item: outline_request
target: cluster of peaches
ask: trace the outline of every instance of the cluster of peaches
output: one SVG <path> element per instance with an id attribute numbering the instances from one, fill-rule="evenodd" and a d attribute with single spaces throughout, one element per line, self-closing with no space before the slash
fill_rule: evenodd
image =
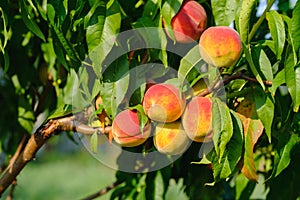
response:
<path id="1" fill-rule="evenodd" d="M 202 97 L 195 95 L 187 101 L 185 94 L 180 89 L 173 85 L 166 83 L 159 83 L 153 85 L 146 90 L 142 104 L 144 112 L 149 120 L 142 126 L 140 125 L 139 114 L 137 111 L 128 109 L 124 110 L 115 116 L 112 125 L 112 133 L 114 140 L 122 146 L 129 147 L 140 145 L 146 141 L 153 134 L 154 145 L 159 152 L 172 155 L 181 154 L 186 150 L 191 141 L 200 142 L 212 141 L 212 101 L 210 97 Z M 229 67 L 236 63 L 240 56 L 242 49 L 241 40 L 238 33 L 230 27 L 220 26 L 211 27 L 206 29 L 206 24 L 207 16 L 204 8 L 197 2 L 192 0 L 184 1 L 184 2 L 177 14 L 172 18 L 171 23 L 174 39 L 180 43 L 188 43 L 199 40 L 199 49 L 202 59 L 212 66 L 219 67 Z M 167 30 L 166 34 L 171 37 Z"/>

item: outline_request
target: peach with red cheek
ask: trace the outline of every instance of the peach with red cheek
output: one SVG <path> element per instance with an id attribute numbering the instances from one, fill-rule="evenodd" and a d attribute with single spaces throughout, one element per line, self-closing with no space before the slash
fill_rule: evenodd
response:
<path id="1" fill-rule="evenodd" d="M 201 56 L 203 60 L 212 65 L 218 67 L 229 67 L 235 64 L 239 60 L 242 50 L 242 45 L 240 37 L 238 33 L 233 29 L 229 27 L 225 26 L 218 26 L 214 27 L 211 27 L 205 30 L 202 35 L 199 42 L 199 48 Z"/>
<path id="2" fill-rule="evenodd" d="M 172 18 L 171 22 L 171 26 L 174 32 L 174 36 L 176 41 L 182 43 L 190 43 L 199 39 L 203 31 L 204 31 L 206 27 L 207 17 L 205 9 L 197 2 L 195 1 L 187 1 L 185 2 L 184 2 L 177 14 Z M 171 36 L 170 35 L 169 32 L 167 30 L 167 35 Z"/>
<path id="3" fill-rule="evenodd" d="M 143 103 L 143 107 L 144 111 L 148 117 L 152 120 L 159 122 L 172 122 L 177 120 L 182 114 L 184 110 L 186 102 L 185 101 L 185 96 L 179 89 L 174 86 L 170 84 L 164 83 L 154 85 L 147 90 L 144 96 Z"/>
<path id="4" fill-rule="evenodd" d="M 188 137 L 182 127 L 179 120 L 171 123 L 158 123 L 155 130 L 155 134 L 153 138 L 154 142 L 154 144 L 157 150 L 162 153 L 172 155 L 178 155 L 184 153 L 188 147 L 190 143 L 190 141 Z"/>
<path id="5" fill-rule="evenodd" d="M 191 140 L 198 142 L 207 142 L 212 140 L 212 136 L 213 132 L 212 127 L 212 102 L 210 98 L 208 97 L 198 97 L 196 96 L 189 102 L 182 116 L 182 124 L 186 133 Z"/>
<path id="6" fill-rule="evenodd" d="M 147 123 L 143 129 L 143 133 L 141 130 L 137 112 L 128 109 L 121 112 L 117 115 L 113 121 L 112 126 L 112 134 L 115 141 L 122 146 L 126 147 L 130 147 L 137 146 L 145 142 L 150 135 L 151 131 L 151 126 L 149 122 Z"/>

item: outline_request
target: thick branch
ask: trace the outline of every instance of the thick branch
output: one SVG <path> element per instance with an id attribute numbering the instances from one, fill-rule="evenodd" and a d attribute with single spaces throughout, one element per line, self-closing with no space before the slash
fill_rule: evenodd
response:
<path id="1" fill-rule="evenodd" d="M 74 131 L 79 132 L 83 134 L 91 134 L 96 132 L 104 134 L 108 134 L 110 130 L 110 127 L 102 128 L 93 128 L 86 125 L 88 121 L 88 117 L 91 113 L 93 109 L 88 109 L 74 115 L 67 116 L 60 118 L 52 119 L 47 122 L 40 127 L 29 139 L 25 147 L 21 153 L 15 158 L 14 162 L 10 163 L 3 173 L 0 179 L 0 197 L 7 188 L 7 187 L 13 183 L 17 176 L 30 160 L 31 160 L 35 157 L 36 153 L 45 143 L 49 138 L 56 134 L 58 134 L 63 131 Z"/>

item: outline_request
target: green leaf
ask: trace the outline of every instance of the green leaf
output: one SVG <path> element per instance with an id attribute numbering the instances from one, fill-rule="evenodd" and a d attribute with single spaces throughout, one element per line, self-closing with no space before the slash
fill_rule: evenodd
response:
<path id="1" fill-rule="evenodd" d="M 262 79 L 257 70 L 253 60 L 252 57 L 251 53 L 251 49 L 250 45 L 243 45 L 243 47 L 245 54 L 247 60 L 249 64 L 251 70 L 256 79 L 259 83 L 263 89 L 264 90 L 265 90 L 265 86 Z"/>
<path id="2" fill-rule="evenodd" d="M 27 28 L 33 33 L 45 42 L 45 37 L 41 30 L 40 29 L 38 25 L 37 25 L 35 20 L 30 17 L 32 17 L 30 13 L 32 12 L 27 8 L 30 6 L 25 4 L 26 1 L 24 0 L 19 0 L 19 2 L 21 13 L 22 19 L 24 22 Z"/>
<path id="3" fill-rule="evenodd" d="M 235 184 L 236 198 L 235 198 L 236 200 L 241 199 L 250 199 L 250 197 L 254 189 L 255 189 L 256 183 L 252 181 L 249 181 L 243 174 L 239 174 L 236 178 Z"/>
<path id="4" fill-rule="evenodd" d="M 229 26 L 233 21 L 235 17 L 236 11 L 238 5 L 240 0 L 225 0 L 221 1 L 217 0 L 212 0 L 211 2 L 212 10 L 216 25 L 219 26 Z"/>
<path id="5" fill-rule="evenodd" d="M 93 153 L 97 153 L 98 149 L 98 135 L 96 131 L 95 133 L 93 133 L 90 139 L 90 148 Z"/>
<path id="6" fill-rule="evenodd" d="M 213 171 L 215 182 L 219 181 L 219 180 L 228 178 L 236 169 L 238 163 L 241 157 L 243 144 L 243 129 L 242 124 L 239 118 L 235 112 L 231 111 L 231 115 L 233 123 L 233 134 L 226 146 L 224 153 L 221 158 L 220 162 L 217 155 L 213 155 L 212 160 Z"/>
<path id="7" fill-rule="evenodd" d="M 213 98 L 212 116 L 213 140 L 215 147 L 215 149 L 219 159 L 219 163 L 223 162 L 221 160 L 225 151 L 226 151 L 226 146 L 227 144 L 230 140 L 233 134 L 233 126 L 229 108 L 228 108 L 226 104 L 219 99 L 217 98 Z"/>
<path id="8" fill-rule="evenodd" d="M 300 64 L 299 64 L 295 66 L 295 62 L 294 57 L 292 53 L 291 53 L 287 55 L 287 59 L 285 62 L 285 74 L 286 84 L 288 88 L 290 94 L 293 101 L 293 108 L 294 112 L 297 112 L 299 110 L 300 100 Z"/>
<path id="9" fill-rule="evenodd" d="M 176 15 L 180 8 L 183 2 L 183 0 L 166 0 L 163 5 L 161 13 L 164 21 L 164 24 L 165 28 L 169 30 L 170 37 L 173 39 L 174 39 L 174 37 L 172 30 L 171 23 L 172 18 Z M 172 40 L 174 41 L 176 40 Z"/>
<path id="10" fill-rule="evenodd" d="M 150 17 L 153 21 L 156 18 L 157 14 L 158 13 L 160 8 L 161 8 L 162 0 L 150 0 L 148 1 L 147 1 L 144 7 L 143 14 L 143 16 Z"/>
<path id="11" fill-rule="evenodd" d="M 298 59 L 300 59 L 300 26 L 300 3 L 298 0 L 293 10 L 291 33 L 293 40 L 294 40 L 294 44 L 295 52 L 298 53 Z"/>
<path id="12" fill-rule="evenodd" d="M 299 141 L 299 137 L 297 134 L 294 134 L 290 135 L 287 141 L 283 141 L 285 142 L 282 148 L 278 149 L 278 151 L 275 151 L 274 161 L 275 165 L 274 169 L 275 175 L 274 177 L 278 176 L 283 170 L 287 168 L 290 163 L 291 159 L 291 155 L 290 155 L 293 148 L 298 142 Z M 283 143 L 281 142 L 280 142 L 281 144 Z"/>
<path id="13" fill-rule="evenodd" d="M 143 134 L 143 132 L 145 126 L 149 121 L 147 116 L 144 111 L 143 106 L 140 104 L 137 105 L 132 107 L 128 108 L 132 110 L 137 110 L 138 118 L 140 126 L 140 129 Z"/>
<path id="14" fill-rule="evenodd" d="M 192 69 L 196 69 L 200 70 L 200 69 L 205 63 L 202 59 L 200 54 L 198 45 L 196 45 L 181 59 L 178 71 L 178 76 L 181 84 L 183 84 L 188 75 L 191 71 Z"/>
<path id="15" fill-rule="evenodd" d="M 256 3 L 256 0 L 247 0 L 242 1 L 241 9 L 239 14 L 238 23 L 238 30 L 240 34 L 241 39 L 243 43 L 243 44 L 247 45 L 250 41 L 248 41 L 248 37 L 250 30 L 250 26 L 249 28 L 251 17 L 252 11 L 255 7 Z"/>
<path id="16" fill-rule="evenodd" d="M 88 15 L 85 17 L 85 21 L 87 28 L 86 38 L 89 52 L 92 52 L 97 46 L 101 45 L 105 45 L 106 49 L 102 52 L 107 54 L 112 47 L 114 42 L 110 40 L 114 38 L 119 31 L 121 23 L 120 6 L 116 0 L 110 0 L 107 4 L 103 1 L 99 1 L 98 3 L 94 4 Z M 97 55 L 101 58 L 102 54 Z M 104 53 L 103 58 L 106 58 Z"/>
<path id="17" fill-rule="evenodd" d="M 285 32 L 285 28 L 283 20 L 280 14 L 277 12 L 273 10 L 268 12 L 267 11 L 266 17 L 269 27 L 272 39 L 273 39 L 275 46 L 276 53 L 277 57 L 277 59 L 281 59 L 281 55 L 283 51 L 285 43 L 285 37 L 286 39 Z"/>
<path id="18" fill-rule="evenodd" d="M 103 105 L 106 112 L 110 117 L 114 117 L 117 113 L 118 108 L 120 104 L 121 104 L 125 97 L 129 86 L 129 78 L 130 76 L 128 72 L 129 68 L 126 55 L 123 55 L 116 60 L 107 68 L 103 74 L 103 82 L 100 89 L 101 93 L 100 94 L 103 100 Z"/>
<path id="19" fill-rule="evenodd" d="M 275 95 L 275 93 L 279 86 L 280 86 L 286 82 L 285 77 L 285 70 L 283 69 L 279 72 L 278 72 L 274 79 L 272 83 L 272 85 L 271 89 L 270 89 L 273 96 Z"/>
<path id="20" fill-rule="evenodd" d="M 31 134 L 33 129 L 35 118 L 33 111 L 30 109 L 30 105 L 29 104 L 26 100 L 21 97 L 19 100 L 18 111 L 18 121 L 23 128 L 29 133 Z"/>
<path id="21" fill-rule="evenodd" d="M 272 126 L 274 115 L 274 111 L 275 107 L 274 104 L 274 100 L 271 95 L 270 93 L 265 93 L 261 88 L 257 88 L 254 92 L 255 92 L 254 98 L 255 102 L 256 111 L 259 118 L 263 124 L 265 129 L 266 134 L 267 134 L 269 142 L 271 143 L 271 138 Z"/>

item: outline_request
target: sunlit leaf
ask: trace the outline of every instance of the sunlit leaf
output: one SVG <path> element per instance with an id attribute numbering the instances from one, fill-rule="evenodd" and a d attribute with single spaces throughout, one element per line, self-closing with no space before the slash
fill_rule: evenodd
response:
<path id="1" fill-rule="evenodd" d="M 274 100 L 271 95 L 270 93 L 266 93 L 259 88 L 258 88 L 255 90 L 254 91 L 256 95 L 254 95 L 255 105 L 256 111 L 259 118 L 263 124 L 264 125 L 265 131 L 268 137 L 269 142 L 271 142 L 271 138 L 272 126 L 274 115 L 274 109 L 275 105 L 274 104 Z"/>
<path id="2" fill-rule="evenodd" d="M 213 15 L 217 26 L 229 26 L 233 21 L 235 17 L 236 9 L 239 3 L 239 0 L 226 0 L 220 1 L 216 0 L 212 0 L 211 2 Z"/>
<path id="3" fill-rule="evenodd" d="M 180 65 L 178 71 L 178 76 L 181 81 L 181 82 L 183 85 L 184 81 L 192 69 L 198 69 L 200 72 L 200 69 L 205 63 L 202 59 L 200 54 L 198 45 L 195 45 L 181 60 Z"/>
<path id="4" fill-rule="evenodd" d="M 280 59 L 284 48 L 285 40 L 285 29 L 283 20 L 280 14 L 277 12 L 273 10 L 271 11 L 270 11 L 266 14 L 266 18 L 268 22 L 269 27 L 272 39 L 274 40 L 275 47 L 277 58 L 278 59 Z"/>
<path id="5" fill-rule="evenodd" d="M 166 1 L 165 1 L 162 7 L 162 9 L 161 13 L 164 21 L 164 25 L 166 29 L 172 30 L 171 23 L 172 18 L 176 15 L 180 8 L 182 4 L 183 0 L 168 0 Z M 172 39 L 174 36 L 172 31 L 168 31 Z"/>
<path id="6" fill-rule="evenodd" d="M 95 133 L 93 133 L 90 139 L 90 148 L 93 153 L 97 153 L 98 149 L 98 135 L 96 131 Z"/>
<path id="7" fill-rule="evenodd" d="M 215 182 L 219 181 L 219 180 L 228 178 L 236 169 L 239 161 L 241 157 L 243 145 L 243 129 L 242 124 L 238 116 L 233 112 L 231 112 L 232 119 L 233 123 L 233 134 L 226 146 L 225 150 L 220 162 L 217 155 L 212 155 L 212 161 L 213 171 Z"/>
<path id="8" fill-rule="evenodd" d="M 293 10 L 292 24 L 291 33 L 292 36 L 294 41 L 295 48 L 295 52 L 298 53 L 298 59 L 300 59 L 300 27 L 300 2 L 298 1 L 297 1 L 295 6 Z"/>
<path id="9" fill-rule="evenodd" d="M 219 162 L 221 162 L 221 160 L 226 149 L 226 145 L 230 140 L 233 134 L 233 126 L 231 117 L 229 109 L 226 104 L 217 98 L 213 98 L 212 117 L 213 138 L 214 143 L 216 152 L 219 158 Z"/>
<path id="10" fill-rule="evenodd" d="M 238 29 L 242 41 L 245 45 L 249 43 L 251 41 L 248 41 L 248 36 L 250 31 L 250 27 L 249 25 L 250 23 L 252 10 L 255 8 L 256 0 L 247 0 L 243 1 L 242 0 L 241 10 L 240 8 L 238 23 L 239 26 Z"/>

